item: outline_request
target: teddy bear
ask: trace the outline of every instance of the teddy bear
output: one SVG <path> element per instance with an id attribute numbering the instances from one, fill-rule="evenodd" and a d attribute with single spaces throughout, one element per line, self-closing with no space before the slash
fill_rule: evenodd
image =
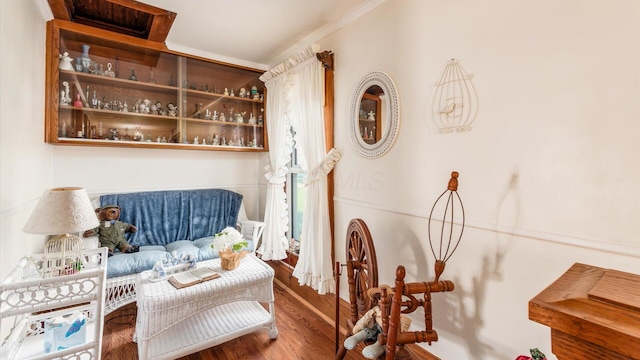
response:
<path id="1" fill-rule="evenodd" d="M 113 256 L 113 252 L 116 248 L 123 253 L 133 253 L 139 251 L 139 246 L 129 244 L 125 237 L 125 232 L 137 232 L 137 227 L 131 224 L 120 221 L 121 207 L 114 205 L 107 205 L 100 208 L 94 209 L 100 222 L 99 226 L 93 229 L 85 231 L 83 237 L 98 235 L 101 247 L 107 247 L 109 256 Z"/>

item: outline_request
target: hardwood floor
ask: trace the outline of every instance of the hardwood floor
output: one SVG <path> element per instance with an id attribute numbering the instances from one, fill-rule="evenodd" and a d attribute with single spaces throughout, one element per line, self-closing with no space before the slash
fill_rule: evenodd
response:
<path id="1" fill-rule="evenodd" d="M 276 282 L 274 286 L 276 314 L 276 322 L 279 333 L 278 339 L 270 340 L 267 330 L 262 330 L 182 358 L 182 360 L 285 360 L 291 359 L 302 360 L 320 360 L 333 359 L 335 346 L 335 331 L 333 324 L 329 324 L 325 319 L 308 308 L 299 300 L 285 289 L 282 283 Z M 135 328 L 135 320 L 136 308 L 135 304 L 130 304 L 108 315 L 105 320 L 102 359 L 107 360 L 124 360 L 137 359 L 137 347 L 132 338 Z M 365 359 L 357 350 L 347 352 L 346 360 L 356 360 Z"/>

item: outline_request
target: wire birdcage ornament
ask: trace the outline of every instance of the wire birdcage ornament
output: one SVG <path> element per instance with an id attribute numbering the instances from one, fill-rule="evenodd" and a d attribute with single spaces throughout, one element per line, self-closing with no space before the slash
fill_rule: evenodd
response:
<path id="1" fill-rule="evenodd" d="M 435 83 L 435 89 L 431 103 L 431 116 L 440 133 L 462 132 L 471 130 L 471 125 L 477 116 L 478 110 L 478 96 L 474 85 L 472 81 L 474 75 L 466 72 L 457 59 L 450 59 L 445 67 L 438 82 Z"/>
<path id="2" fill-rule="evenodd" d="M 465 224 L 465 215 L 463 203 L 457 191 L 458 185 L 458 172 L 453 171 L 446 190 L 437 198 L 432 208 L 429 216 L 428 231 L 429 244 L 433 255 L 435 259 L 435 282 L 437 282 L 445 267 L 446 263 L 456 250 L 461 240 Z M 434 247 L 434 243 L 432 239 L 432 222 L 436 208 L 442 211 L 441 225 L 439 233 L 439 241 L 435 246 L 437 250 Z M 461 210 L 462 221 L 461 226 L 456 226 L 454 222 L 454 217 L 458 208 Z M 459 230 L 458 234 L 455 233 Z"/>

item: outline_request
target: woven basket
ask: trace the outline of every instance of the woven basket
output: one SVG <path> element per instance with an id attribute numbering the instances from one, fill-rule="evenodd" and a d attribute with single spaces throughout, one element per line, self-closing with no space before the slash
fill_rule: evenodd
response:
<path id="1" fill-rule="evenodd" d="M 227 270 L 233 270 L 237 268 L 240 264 L 240 259 L 222 259 L 221 261 L 221 265 L 222 269 Z"/>
<path id="2" fill-rule="evenodd" d="M 230 249 L 226 249 L 228 250 L 218 252 L 221 259 L 221 265 L 222 269 L 227 270 L 233 270 L 237 268 L 240 264 L 241 259 L 249 252 L 243 251 L 238 253 L 234 252 Z"/>

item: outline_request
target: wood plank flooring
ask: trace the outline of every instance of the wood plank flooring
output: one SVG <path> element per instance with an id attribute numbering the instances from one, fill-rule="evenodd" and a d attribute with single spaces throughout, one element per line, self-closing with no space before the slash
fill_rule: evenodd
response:
<path id="1" fill-rule="evenodd" d="M 335 330 L 332 324 L 327 323 L 324 318 L 315 313 L 287 291 L 282 283 L 276 282 L 274 286 L 276 315 L 276 322 L 279 333 L 278 339 L 270 340 L 267 330 L 262 330 L 182 358 L 181 360 L 302 360 L 325 360 L 334 358 L 335 344 Z M 137 345 L 132 341 L 135 325 L 136 308 L 135 304 L 130 304 L 108 315 L 105 320 L 102 359 L 107 360 L 126 360 L 137 359 Z M 348 351 L 345 360 L 356 360 L 365 359 L 358 350 Z"/>

